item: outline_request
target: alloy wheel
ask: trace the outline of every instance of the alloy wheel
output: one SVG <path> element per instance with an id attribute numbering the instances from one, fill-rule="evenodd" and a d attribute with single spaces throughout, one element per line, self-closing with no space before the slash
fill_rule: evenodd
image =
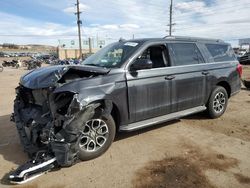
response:
<path id="1" fill-rule="evenodd" d="M 224 93 L 222 92 L 218 92 L 215 96 L 213 102 L 213 108 L 216 113 L 220 113 L 224 110 L 226 102 L 226 98 Z"/>
<path id="2" fill-rule="evenodd" d="M 81 149 L 87 152 L 94 152 L 98 150 L 102 147 L 103 147 L 107 140 L 109 136 L 109 130 L 107 124 L 101 119 L 92 119 L 86 122 L 80 138 L 79 146 L 80 148 Z"/>

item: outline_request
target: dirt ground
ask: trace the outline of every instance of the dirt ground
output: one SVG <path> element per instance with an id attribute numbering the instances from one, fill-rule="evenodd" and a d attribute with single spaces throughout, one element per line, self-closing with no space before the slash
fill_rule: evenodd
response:
<path id="1" fill-rule="evenodd" d="M 130 133 L 121 133 L 117 135 L 115 141 L 107 152 L 99 158 L 89 161 L 79 163 L 69 168 L 65 168 L 48 173 L 27 184 L 15 187 L 39 188 L 76 187 L 86 188 L 97 187 L 131 187 L 146 188 L 157 187 L 178 188 L 185 187 L 192 188 L 196 187 L 209 188 L 215 187 L 236 188 L 246 188 L 250 186 L 250 92 L 243 87 L 240 93 L 230 99 L 228 108 L 226 112 L 221 118 L 213 120 L 207 118 L 205 113 L 198 114 L 138 131 Z M 13 169 L 22 164 L 28 159 L 25 153 L 23 153 L 14 124 L 9 121 L 12 110 L 13 100 L 15 96 L 14 88 L 17 86 L 20 76 L 27 71 L 23 69 L 5 68 L 4 72 L 0 72 L 0 176 L 1 182 L 0 187 L 11 187 L 6 179 L 8 173 Z M 244 66 L 244 77 L 250 77 L 250 66 Z"/>

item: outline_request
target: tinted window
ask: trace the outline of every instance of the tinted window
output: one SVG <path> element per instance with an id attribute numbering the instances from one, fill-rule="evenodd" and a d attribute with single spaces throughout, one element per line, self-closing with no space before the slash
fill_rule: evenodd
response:
<path id="1" fill-rule="evenodd" d="M 192 43 L 172 43 L 174 44 L 169 44 L 169 49 L 172 61 L 172 64 L 175 66 L 187 65 L 203 63 L 204 61 L 202 56 L 196 45 Z"/>
<path id="2" fill-rule="evenodd" d="M 208 50 L 214 59 L 215 62 L 224 61 L 230 61 L 235 60 L 235 56 L 233 50 L 229 45 L 217 44 L 206 44 L 206 46 Z"/>
<path id="3" fill-rule="evenodd" d="M 165 67 L 169 65 L 167 55 L 166 57 L 167 51 L 166 46 L 164 45 L 161 45 L 157 46 L 151 46 L 145 50 L 139 58 L 140 59 L 148 59 L 152 61 L 152 68 L 158 68 Z"/>

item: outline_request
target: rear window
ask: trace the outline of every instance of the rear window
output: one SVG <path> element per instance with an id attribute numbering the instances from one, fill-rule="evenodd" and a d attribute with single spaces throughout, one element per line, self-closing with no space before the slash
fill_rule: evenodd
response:
<path id="1" fill-rule="evenodd" d="M 203 63 L 204 61 L 202 56 L 199 50 L 196 45 L 197 44 L 191 43 L 172 43 L 174 44 L 169 44 L 169 48 L 170 54 L 172 61 L 172 65 L 175 66 L 179 66 L 196 64 Z"/>
<path id="2" fill-rule="evenodd" d="M 233 49 L 232 49 L 230 45 L 216 44 L 205 44 L 205 45 L 212 56 L 215 62 L 226 61 L 231 61 L 236 60 Z"/>

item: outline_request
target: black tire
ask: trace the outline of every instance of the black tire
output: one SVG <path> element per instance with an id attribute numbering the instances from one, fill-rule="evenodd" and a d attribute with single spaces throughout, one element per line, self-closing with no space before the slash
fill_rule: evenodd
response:
<path id="1" fill-rule="evenodd" d="M 106 140 L 102 146 L 95 151 L 91 151 L 91 152 L 85 150 L 85 147 L 83 150 L 81 146 L 80 148 L 81 136 L 80 136 L 78 143 L 78 152 L 79 150 L 78 156 L 80 160 L 84 161 L 93 159 L 98 157 L 105 153 L 111 145 L 114 139 L 116 131 L 116 126 L 112 116 L 110 114 L 106 115 L 102 115 L 101 113 L 96 113 L 90 120 L 86 121 L 86 123 L 89 121 L 97 119 L 99 119 L 106 123 L 106 124 L 108 128 L 108 136 Z"/>
<path id="2" fill-rule="evenodd" d="M 212 91 L 207 105 L 207 109 L 209 117 L 214 119 L 219 117 L 224 114 L 224 113 L 226 110 L 228 102 L 228 96 L 227 92 L 224 87 L 218 86 Z"/>

